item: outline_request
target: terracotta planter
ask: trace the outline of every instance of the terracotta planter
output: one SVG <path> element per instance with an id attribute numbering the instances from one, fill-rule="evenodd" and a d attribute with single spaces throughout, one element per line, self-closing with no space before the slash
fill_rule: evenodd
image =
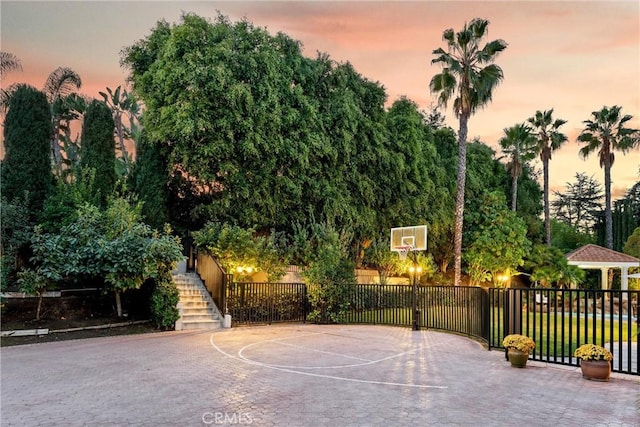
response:
<path id="1" fill-rule="evenodd" d="M 513 348 L 509 348 L 507 355 L 512 367 L 525 368 L 528 358 L 529 354 Z"/>
<path id="2" fill-rule="evenodd" d="M 581 360 L 580 365 L 583 377 L 589 380 L 598 381 L 609 381 L 610 374 L 611 370 L 610 362 L 605 360 Z"/>

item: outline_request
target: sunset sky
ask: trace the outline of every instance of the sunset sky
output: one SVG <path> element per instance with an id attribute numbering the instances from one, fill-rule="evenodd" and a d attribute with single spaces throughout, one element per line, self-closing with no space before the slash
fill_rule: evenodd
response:
<path id="1" fill-rule="evenodd" d="M 496 90 L 491 104 L 470 119 L 469 138 L 477 137 L 495 148 L 504 128 L 524 121 L 538 110 L 555 108 L 555 116 L 569 121 L 563 128 L 570 141 L 553 156 L 550 167 L 552 189 L 562 190 L 567 182 L 573 182 L 576 172 L 584 172 L 602 182 L 603 174 L 595 154 L 585 160 L 579 159 L 576 138 L 590 114 L 603 106 L 622 105 L 623 113 L 634 115 L 630 126 L 640 129 L 640 1 L 471 2 L 453 1 L 319 2 L 247 2 L 243 1 L 163 2 L 60 2 L 8 1 L 0 2 L 1 24 L 1 49 L 16 55 L 22 61 L 23 71 L 10 74 L 2 81 L 3 87 L 13 82 L 26 82 L 41 88 L 50 72 L 59 66 L 71 67 L 83 78 L 82 93 L 98 98 L 98 90 L 125 84 L 127 72 L 119 66 L 121 49 L 148 35 L 159 19 L 178 23 L 182 11 L 214 18 L 218 11 L 235 21 L 245 17 L 257 26 L 265 27 L 272 33 L 282 32 L 303 43 L 305 55 L 314 57 L 317 51 L 328 53 L 334 60 L 351 62 L 358 72 L 370 80 L 379 82 L 386 88 L 389 104 L 404 94 L 425 109 L 436 99 L 429 94 L 428 82 L 439 69 L 431 64 L 433 48 L 444 47 L 442 32 L 448 28 L 459 30 L 465 22 L 479 16 L 490 21 L 488 40 L 503 38 L 510 46 L 495 62 L 504 69 L 505 80 Z M 617 152 L 612 174 L 614 196 L 620 196 L 639 179 L 640 149 L 623 155 Z M 458 126 L 450 107 L 445 112 L 448 124 L 457 130 Z"/>

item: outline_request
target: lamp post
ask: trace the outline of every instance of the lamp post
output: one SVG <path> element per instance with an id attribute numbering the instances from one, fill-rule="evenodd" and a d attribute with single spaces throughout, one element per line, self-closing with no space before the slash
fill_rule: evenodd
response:
<path id="1" fill-rule="evenodd" d="M 409 269 L 412 280 L 412 330 L 417 331 L 420 329 L 418 320 L 420 316 L 420 313 L 417 308 L 417 277 L 422 271 L 422 267 L 419 266 L 417 262 L 417 255 L 411 251 L 413 265 Z"/>

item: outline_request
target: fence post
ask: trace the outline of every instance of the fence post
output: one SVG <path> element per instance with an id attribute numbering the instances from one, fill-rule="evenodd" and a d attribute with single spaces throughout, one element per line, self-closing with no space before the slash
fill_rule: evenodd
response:
<path id="1" fill-rule="evenodd" d="M 488 349 L 491 350 L 492 345 L 491 332 L 490 327 L 491 323 L 490 321 L 491 315 L 490 292 L 488 288 L 482 288 L 481 301 L 481 323 L 482 321 L 481 330 L 481 336 L 487 340 L 488 345 Z"/>
<path id="2" fill-rule="evenodd" d="M 506 289 L 507 295 L 505 299 L 505 335 L 514 334 L 522 334 L 522 289 Z"/>

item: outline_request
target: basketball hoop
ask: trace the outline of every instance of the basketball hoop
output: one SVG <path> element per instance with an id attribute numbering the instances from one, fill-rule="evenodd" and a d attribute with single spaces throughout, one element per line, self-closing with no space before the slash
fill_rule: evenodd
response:
<path id="1" fill-rule="evenodd" d="M 408 245 L 404 246 L 399 246 L 395 248 L 395 250 L 398 254 L 401 261 L 407 260 L 406 259 L 409 251 L 412 250 L 412 246 Z"/>

